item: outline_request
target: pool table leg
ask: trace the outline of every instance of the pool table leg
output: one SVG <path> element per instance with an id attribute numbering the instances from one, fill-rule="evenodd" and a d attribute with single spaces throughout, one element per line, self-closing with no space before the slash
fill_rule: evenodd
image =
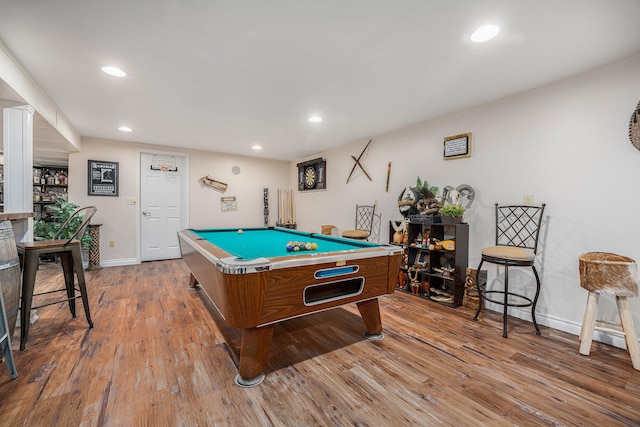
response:
<path id="1" fill-rule="evenodd" d="M 374 298 L 369 300 L 356 303 L 366 328 L 365 337 L 370 340 L 380 340 L 384 338 L 384 335 L 382 331 L 382 326 L 379 308 L 378 299 Z"/>
<path id="2" fill-rule="evenodd" d="M 189 290 L 194 290 L 198 289 L 199 285 L 199 283 L 198 281 L 192 273 L 190 274 L 189 283 Z"/>
<path id="3" fill-rule="evenodd" d="M 239 372 L 235 379 L 236 384 L 242 387 L 252 387 L 261 383 L 265 377 L 264 370 L 266 369 L 270 344 L 273 336 L 275 325 L 262 326 L 264 327 L 243 329 L 242 333 L 239 364 Z"/>

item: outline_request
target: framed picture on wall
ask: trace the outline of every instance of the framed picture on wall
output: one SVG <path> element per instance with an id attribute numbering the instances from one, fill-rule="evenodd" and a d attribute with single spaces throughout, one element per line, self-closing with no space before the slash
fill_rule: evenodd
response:
<path id="1" fill-rule="evenodd" d="M 118 196 L 119 179 L 118 162 L 114 162 L 94 160 L 88 160 L 88 196 Z"/>
<path id="2" fill-rule="evenodd" d="M 467 157 L 471 157 L 471 133 L 466 133 L 464 134 L 456 135 L 444 138 L 444 159 L 453 159 Z"/>

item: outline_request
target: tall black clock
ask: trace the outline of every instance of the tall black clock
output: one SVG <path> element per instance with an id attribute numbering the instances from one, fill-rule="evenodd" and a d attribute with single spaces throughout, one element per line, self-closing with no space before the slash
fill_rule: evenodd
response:
<path id="1" fill-rule="evenodd" d="M 298 190 L 300 191 L 322 189 L 326 189 L 326 161 L 321 158 L 317 158 L 309 161 L 297 164 L 298 168 Z"/>

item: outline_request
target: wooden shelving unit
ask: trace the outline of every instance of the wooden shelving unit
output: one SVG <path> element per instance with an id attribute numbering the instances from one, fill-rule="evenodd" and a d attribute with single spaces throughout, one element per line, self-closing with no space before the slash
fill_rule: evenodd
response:
<path id="1" fill-rule="evenodd" d="M 465 223 L 457 224 L 409 222 L 407 226 L 407 242 L 403 245 L 405 249 L 405 259 L 398 282 L 397 289 L 452 307 L 462 306 L 468 260 L 469 225 Z M 390 224 L 390 243 L 395 230 Z M 447 242 L 444 246 L 440 242 Z"/>
<path id="2" fill-rule="evenodd" d="M 47 166 L 33 167 L 33 199 L 35 218 L 36 220 L 43 219 L 47 220 L 46 206 L 55 203 L 59 197 L 67 201 L 68 175 L 68 168 Z"/>

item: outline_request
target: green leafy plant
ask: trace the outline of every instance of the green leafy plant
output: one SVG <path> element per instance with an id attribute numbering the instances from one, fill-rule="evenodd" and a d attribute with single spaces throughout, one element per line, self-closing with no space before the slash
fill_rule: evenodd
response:
<path id="1" fill-rule="evenodd" d="M 462 217 L 465 211 L 466 210 L 462 207 L 458 205 L 449 205 L 442 207 L 439 212 L 441 216 Z"/>
<path id="2" fill-rule="evenodd" d="M 416 185 L 415 190 L 417 194 L 422 196 L 422 198 L 426 199 L 430 199 L 436 197 L 439 190 L 438 186 L 430 186 L 427 180 L 423 181 L 418 176 Z"/>
<path id="3" fill-rule="evenodd" d="M 38 220 L 34 222 L 34 240 L 52 240 L 65 221 L 80 207 L 76 204 L 61 199 L 57 199 L 56 204 L 47 206 L 47 211 L 52 213 L 53 221 Z M 60 239 L 69 239 L 82 223 L 83 218 L 80 216 L 73 219 L 66 229 L 56 238 Z M 84 249 L 89 249 L 92 245 L 92 238 L 85 232 L 81 239 L 81 244 Z"/>

